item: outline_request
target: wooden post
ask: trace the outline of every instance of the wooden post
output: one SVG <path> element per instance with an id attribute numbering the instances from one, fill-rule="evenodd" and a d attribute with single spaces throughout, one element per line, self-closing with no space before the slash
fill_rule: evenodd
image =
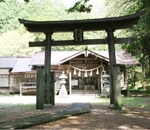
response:
<path id="1" fill-rule="evenodd" d="M 99 91 L 101 96 L 103 84 L 102 78 L 103 70 L 101 66 L 100 71 L 100 90 Z M 104 64 L 103 63 L 101 59 L 100 61 L 100 65 Z"/>
<path id="2" fill-rule="evenodd" d="M 69 68 L 69 93 L 71 97 L 72 92 L 70 91 L 72 91 L 71 84 L 71 72 Z"/>
<path id="3" fill-rule="evenodd" d="M 8 74 L 8 81 L 9 93 L 12 91 L 14 95 L 14 88 L 10 86 L 10 74 Z"/>
<path id="4" fill-rule="evenodd" d="M 50 103 L 53 105 L 55 105 L 55 92 L 54 79 L 54 71 L 50 71 L 52 72 L 49 74 L 51 74 L 50 83 L 50 94 L 51 92 L 50 97 Z"/>
<path id="5" fill-rule="evenodd" d="M 45 53 L 45 69 L 44 74 L 45 78 L 44 89 L 45 92 L 43 93 L 45 93 L 44 98 L 44 103 L 46 104 L 50 104 L 50 95 L 51 97 L 50 92 L 50 72 L 51 58 L 51 39 L 52 33 L 48 32 L 44 33 L 46 34 L 46 38 Z"/>
<path id="6" fill-rule="evenodd" d="M 100 76 L 101 80 L 100 83 L 101 81 L 101 85 L 100 88 L 101 86 L 100 90 L 100 94 L 102 94 L 103 85 L 102 72 L 101 73 L 101 78 Z"/>
<path id="7" fill-rule="evenodd" d="M 22 83 L 20 83 L 20 96 L 22 96 Z"/>
<path id="8" fill-rule="evenodd" d="M 36 87 L 36 110 L 42 109 L 40 110 L 42 110 L 44 106 L 44 93 L 43 78 L 43 67 L 41 66 L 37 66 L 36 70 L 37 72 Z"/>
<path id="9" fill-rule="evenodd" d="M 114 106 L 115 110 L 121 110 L 122 106 L 121 108 L 121 83 L 120 78 L 121 80 L 120 73 L 120 66 L 118 65 L 113 65 L 114 80 L 113 82 L 114 84 Z"/>
<path id="10" fill-rule="evenodd" d="M 110 29 L 108 31 L 107 29 L 108 43 L 109 54 L 110 68 L 110 106 L 111 104 L 113 108 L 114 102 L 114 90 L 115 84 L 112 82 L 114 81 L 113 74 L 113 64 L 116 64 L 115 47 L 115 45 L 114 32 L 113 34 L 114 30 Z"/>

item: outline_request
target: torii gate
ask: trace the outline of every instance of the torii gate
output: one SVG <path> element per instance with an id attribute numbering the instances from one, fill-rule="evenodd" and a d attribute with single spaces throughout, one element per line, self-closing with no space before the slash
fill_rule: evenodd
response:
<path id="1" fill-rule="evenodd" d="M 120 104 L 118 97 L 119 96 L 121 92 L 119 88 L 120 88 L 119 81 L 119 67 L 116 66 L 115 45 L 117 43 L 129 43 L 131 42 L 131 38 L 115 38 L 114 35 L 114 31 L 118 29 L 123 29 L 130 28 L 135 24 L 137 24 L 140 17 L 146 12 L 144 11 L 133 14 L 125 16 L 108 18 L 94 19 L 76 20 L 56 21 L 31 21 L 20 19 L 19 20 L 20 23 L 24 24 L 25 27 L 27 31 L 35 33 L 37 32 L 40 33 L 44 33 L 46 36 L 46 40 L 41 42 L 30 42 L 29 45 L 31 47 L 41 46 L 45 46 L 45 64 L 44 62 L 45 69 L 44 74 L 46 79 L 45 80 L 45 84 L 44 88 L 46 92 L 45 96 L 44 103 L 49 104 L 54 104 L 54 102 L 49 99 L 55 97 L 53 96 L 55 95 L 50 93 L 50 87 L 54 87 L 50 85 L 50 79 L 51 51 L 51 46 L 55 46 L 76 45 L 85 45 L 104 44 L 108 44 L 109 51 L 110 67 L 110 108 L 111 106 L 116 109 L 121 109 L 118 107 Z M 83 35 L 85 31 L 102 31 L 102 30 L 106 31 L 107 35 L 106 39 L 84 39 Z M 58 41 L 52 40 L 52 34 L 58 32 L 73 32 L 73 34 L 74 40 L 68 40 Z"/>

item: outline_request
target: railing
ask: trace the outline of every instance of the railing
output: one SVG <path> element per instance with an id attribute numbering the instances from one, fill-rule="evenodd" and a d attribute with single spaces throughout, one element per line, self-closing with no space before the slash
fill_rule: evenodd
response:
<path id="1" fill-rule="evenodd" d="M 29 82 L 25 83 L 20 83 L 20 95 L 21 97 L 23 92 L 28 92 L 30 90 L 36 89 L 36 82 Z"/>

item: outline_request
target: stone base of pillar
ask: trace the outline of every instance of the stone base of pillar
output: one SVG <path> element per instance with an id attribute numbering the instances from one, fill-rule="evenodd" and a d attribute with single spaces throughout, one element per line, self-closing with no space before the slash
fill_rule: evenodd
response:
<path id="1" fill-rule="evenodd" d="M 114 109 L 114 104 L 111 104 L 107 107 L 110 109 Z"/>
<path id="2" fill-rule="evenodd" d="M 103 97 L 110 97 L 110 88 L 108 87 L 106 88 L 101 89 L 101 93 L 100 96 Z"/>

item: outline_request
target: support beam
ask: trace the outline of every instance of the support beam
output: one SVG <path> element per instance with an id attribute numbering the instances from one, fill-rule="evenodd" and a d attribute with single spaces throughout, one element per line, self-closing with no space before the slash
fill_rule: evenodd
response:
<path id="1" fill-rule="evenodd" d="M 120 44 L 129 43 L 133 43 L 134 39 L 129 37 L 130 38 L 116 38 L 114 39 L 115 41 L 114 45 L 115 44 Z"/>
<path id="2" fill-rule="evenodd" d="M 46 46 L 46 41 L 40 41 L 36 42 L 29 42 L 29 47 L 39 47 Z"/>
<path id="3" fill-rule="evenodd" d="M 74 45 L 96 45 L 103 44 L 107 44 L 108 39 L 107 38 L 105 39 L 91 39 L 85 40 L 82 42 L 76 42 L 73 40 L 55 41 L 51 41 L 51 46 L 58 46 L 71 45 L 69 46 Z M 114 39 L 116 44 L 131 43 L 133 42 L 133 38 L 116 38 Z M 29 47 L 35 47 L 44 46 L 46 45 L 46 41 L 41 41 L 39 42 L 29 42 Z"/>

